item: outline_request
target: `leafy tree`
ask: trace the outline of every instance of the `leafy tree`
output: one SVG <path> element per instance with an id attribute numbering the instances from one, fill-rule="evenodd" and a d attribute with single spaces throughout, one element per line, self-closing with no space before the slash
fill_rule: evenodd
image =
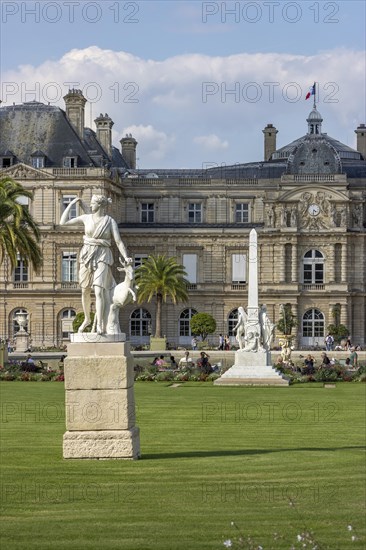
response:
<path id="1" fill-rule="evenodd" d="M 327 327 L 329 333 L 333 336 L 335 342 L 340 343 L 342 339 L 346 339 L 349 335 L 349 331 L 347 327 L 340 323 L 341 308 L 340 304 L 335 304 L 332 309 L 332 316 L 335 322 L 331 324 Z"/>
<path id="2" fill-rule="evenodd" d="M 338 325 L 334 324 L 330 324 L 327 328 L 329 333 L 333 336 L 334 340 L 337 344 L 341 342 L 341 340 L 346 339 L 349 335 L 349 331 L 345 325 L 341 324 Z"/>
<path id="3" fill-rule="evenodd" d="M 138 287 L 138 303 L 149 302 L 156 298 L 156 313 L 155 338 L 161 338 L 161 326 L 162 304 L 167 302 L 169 297 L 175 305 L 178 301 L 188 301 L 187 284 L 189 284 L 186 278 L 187 275 L 183 266 L 177 263 L 175 258 L 169 258 L 164 255 L 153 255 L 145 259 L 142 264 L 136 271 L 135 280 Z"/>
<path id="4" fill-rule="evenodd" d="M 191 317 L 190 324 L 191 332 L 196 335 L 201 335 L 202 341 L 206 339 L 208 335 L 214 333 L 216 329 L 216 322 L 214 318 L 210 315 L 206 313 L 198 313 Z"/>
<path id="5" fill-rule="evenodd" d="M 26 261 L 30 262 L 37 271 L 42 264 L 42 253 L 38 242 L 40 238 L 40 231 L 37 224 L 30 214 L 26 205 L 18 203 L 20 197 L 33 198 L 32 192 L 25 189 L 22 185 L 8 177 L 6 177 L 0 180 L 0 265 L 3 261 L 6 253 L 10 260 L 13 270 L 17 263 L 17 253 Z"/>
<path id="6" fill-rule="evenodd" d="M 276 325 L 277 329 L 285 336 L 291 336 L 292 330 L 297 324 L 295 317 L 292 313 L 291 304 L 281 304 L 280 308 L 280 312 L 281 316 L 279 320 Z"/>

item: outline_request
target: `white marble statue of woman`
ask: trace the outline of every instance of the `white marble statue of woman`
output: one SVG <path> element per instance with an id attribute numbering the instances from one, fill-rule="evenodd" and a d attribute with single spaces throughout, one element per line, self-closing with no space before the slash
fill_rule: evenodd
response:
<path id="1" fill-rule="evenodd" d="M 243 307 L 239 306 L 241 307 L 238 307 L 238 321 L 233 330 L 234 331 L 236 331 L 236 339 L 238 342 L 240 351 L 243 351 L 243 345 L 245 337 L 245 329 L 247 322 L 247 315 Z"/>
<path id="2" fill-rule="evenodd" d="M 90 212 L 68 220 L 69 213 L 73 205 L 79 201 L 85 212 L 84 204 L 79 197 L 71 201 L 61 216 L 60 225 L 71 225 L 83 223 L 85 228 L 85 233 L 83 239 L 84 243 L 79 256 L 79 281 L 82 291 L 82 302 L 85 318 L 78 332 L 82 332 L 91 322 L 90 312 L 91 300 L 91 289 L 94 289 L 96 302 L 97 334 L 106 334 L 108 316 L 112 299 L 113 290 L 116 285 L 111 268 L 114 262 L 111 247 L 113 238 L 123 259 L 127 262 L 131 262 L 127 255 L 127 251 L 120 237 L 116 221 L 105 213 L 107 205 L 112 201 L 101 195 L 93 195 L 90 204 Z"/>
<path id="3" fill-rule="evenodd" d="M 262 342 L 263 348 L 268 351 L 270 351 L 271 346 L 274 336 L 275 324 L 272 323 L 268 317 L 266 305 L 262 305 L 260 309 L 259 315 L 261 328 Z"/>

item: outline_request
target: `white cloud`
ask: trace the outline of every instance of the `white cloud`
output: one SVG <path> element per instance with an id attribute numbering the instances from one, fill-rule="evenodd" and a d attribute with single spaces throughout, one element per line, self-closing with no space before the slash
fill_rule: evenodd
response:
<path id="1" fill-rule="evenodd" d="M 227 149 L 229 145 L 228 140 L 222 140 L 215 134 L 210 134 L 205 136 L 197 136 L 193 139 L 194 143 L 200 145 L 204 148 L 208 150 L 213 150 L 211 151 L 222 149 Z"/>
<path id="2" fill-rule="evenodd" d="M 169 136 L 165 133 L 156 129 L 151 125 L 146 126 L 140 125 L 132 125 L 125 128 L 121 136 L 119 136 L 118 141 L 126 134 L 132 134 L 138 142 L 138 158 L 147 157 L 152 161 L 159 161 L 165 157 L 169 151 L 174 146 L 175 140 L 174 135 Z"/>
<path id="3" fill-rule="evenodd" d="M 149 168 L 186 166 L 200 167 L 206 160 L 229 163 L 256 161 L 262 159 L 263 143 L 262 128 L 271 121 L 278 129 L 277 144 L 281 146 L 306 133 L 307 128 L 306 119 L 311 107 L 311 101 L 304 101 L 305 94 L 314 80 L 319 82 L 320 97 L 318 107 L 324 119 L 323 130 L 339 140 L 355 146 L 354 128 L 365 119 L 364 52 L 345 49 L 325 51 L 312 56 L 272 53 L 240 54 L 225 56 L 214 56 L 191 54 L 169 57 L 161 61 L 140 58 L 124 51 L 104 50 L 94 45 L 81 50 L 72 49 L 57 61 L 47 61 L 36 67 L 24 65 L 3 74 L 2 97 L 3 105 L 35 100 L 64 107 L 63 97 L 71 85 L 82 89 L 89 102 L 86 106 L 86 124 L 94 127 L 94 119 L 101 112 L 107 112 L 115 122 L 115 135 L 120 136 L 128 129 L 139 140 L 138 153 L 140 166 Z M 203 151 L 215 153 L 216 159 L 202 158 Z"/>

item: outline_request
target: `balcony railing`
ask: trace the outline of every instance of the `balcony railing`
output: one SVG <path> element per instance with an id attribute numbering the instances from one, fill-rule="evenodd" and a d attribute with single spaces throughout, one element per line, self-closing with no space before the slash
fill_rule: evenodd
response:
<path id="1" fill-rule="evenodd" d="M 242 290 L 246 288 L 246 283 L 232 283 L 231 286 L 231 290 L 237 291 L 238 290 Z"/>
<path id="2" fill-rule="evenodd" d="M 197 284 L 188 284 L 187 286 L 187 290 L 189 291 L 193 290 L 197 290 Z"/>
<path id="3" fill-rule="evenodd" d="M 78 289 L 79 287 L 79 286 L 78 282 L 61 282 L 61 288 L 64 289 Z"/>
<path id="4" fill-rule="evenodd" d="M 308 291 L 324 291 L 325 287 L 325 285 L 323 284 L 303 284 L 302 287 L 303 290 Z"/>
<path id="5" fill-rule="evenodd" d="M 28 282 L 14 282 L 14 289 L 27 289 L 29 286 Z"/>

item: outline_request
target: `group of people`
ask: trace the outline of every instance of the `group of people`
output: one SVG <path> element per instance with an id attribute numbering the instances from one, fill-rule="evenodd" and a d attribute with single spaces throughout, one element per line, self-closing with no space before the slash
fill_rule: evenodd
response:
<path id="1" fill-rule="evenodd" d="M 156 356 L 152 362 L 152 365 L 163 371 L 166 370 L 179 370 L 177 369 L 185 370 L 190 369 L 196 366 L 202 373 L 209 374 L 214 371 L 209 360 L 209 355 L 203 351 L 200 352 L 200 355 L 196 362 L 190 357 L 190 352 L 186 350 L 184 357 L 181 358 L 178 365 L 173 355 L 171 355 L 168 361 L 164 358 L 164 355 Z"/>
<path id="2" fill-rule="evenodd" d="M 352 349 L 359 350 L 361 349 L 360 346 L 354 346 L 351 341 L 351 337 L 349 335 L 345 342 L 343 346 L 338 344 L 339 345 L 334 346 L 335 343 L 334 338 L 329 332 L 325 338 L 326 351 L 338 351 L 352 351 Z"/>
<path id="3" fill-rule="evenodd" d="M 225 335 L 220 334 L 219 337 L 219 345 L 218 349 L 221 350 L 225 350 L 227 351 L 231 349 L 230 339 L 228 335 L 223 336 Z"/>
<path id="4" fill-rule="evenodd" d="M 310 375 L 315 373 L 315 361 L 314 357 L 309 353 L 304 360 L 304 366 L 301 371 L 304 375 Z M 345 366 L 352 368 L 358 368 L 358 355 L 354 347 L 352 347 L 350 356 L 345 361 Z M 321 367 L 330 367 L 336 364 L 335 359 L 330 359 L 325 351 L 321 355 Z"/>

